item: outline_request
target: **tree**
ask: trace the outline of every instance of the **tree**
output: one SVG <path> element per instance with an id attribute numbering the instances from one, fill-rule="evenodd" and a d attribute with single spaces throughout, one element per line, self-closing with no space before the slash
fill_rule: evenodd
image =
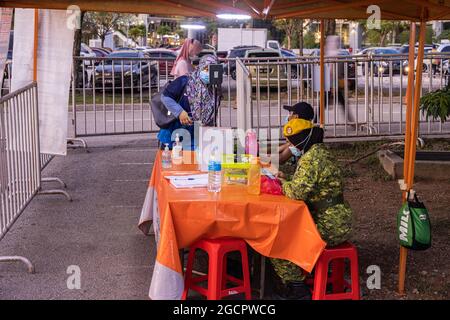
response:
<path id="1" fill-rule="evenodd" d="M 120 14 L 116 13 L 96 12 L 89 12 L 85 14 L 84 25 L 84 32 L 92 36 L 100 38 L 102 47 L 104 46 L 104 42 L 107 34 L 119 28 L 120 24 L 127 15 Z"/>
<path id="2" fill-rule="evenodd" d="M 146 36 L 146 30 L 145 25 L 134 25 L 136 26 L 132 26 L 129 30 L 129 37 L 131 37 L 136 43 L 138 39 Z"/>
<path id="3" fill-rule="evenodd" d="M 316 37 L 313 31 L 310 30 L 304 34 L 304 47 L 312 49 L 313 48 L 318 48 L 319 46 L 319 45 L 316 41 Z"/>
<path id="4" fill-rule="evenodd" d="M 397 38 L 403 40 L 405 37 L 404 29 L 405 31 L 407 25 L 403 22 L 388 21 L 382 20 L 380 23 L 380 29 L 367 29 L 367 21 L 361 19 L 360 24 L 365 30 L 364 34 L 365 36 L 366 42 L 372 45 L 376 45 L 385 46 L 387 41 L 390 35 L 391 42 L 394 43 L 397 41 Z"/>
<path id="5" fill-rule="evenodd" d="M 441 42 L 443 40 L 450 40 L 450 30 L 445 30 L 443 31 L 442 31 L 440 35 L 436 38 L 437 42 Z"/>
<path id="6" fill-rule="evenodd" d="M 274 25 L 277 29 L 282 31 L 285 33 L 286 39 L 285 39 L 288 50 L 292 48 L 292 41 L 293 37 L 297 34 L 299 29 L 303 29 L 303 19 L 279 19 L 275 20 Z"/>
<path id="7" fill-rule="evenodd" d="M 334 35 L 336 34 L 336 20 L 334 19 L 326 19 L 325 21 L 324 19 L 325 27 L 325 36 Z"/>
<path id="8" fill-rule="evenodd" d="M 157 28 L 156 32 L 158 35 L 163 36 L 168 34 L 172 32 L 172 30 L 169 26 L 165 25 L 161 25 Z"/>

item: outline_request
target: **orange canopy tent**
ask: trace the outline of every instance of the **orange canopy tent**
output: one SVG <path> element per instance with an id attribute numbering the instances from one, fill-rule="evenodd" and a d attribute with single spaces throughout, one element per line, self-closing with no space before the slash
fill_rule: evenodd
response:
<path id="1" fill-rule="evenodd" d="M 78 5 L 81 10 L 90 11 L 141 13 L 149 13 L 157 15 L 167 15 L 169 7 L 171 15 L 198 17 L 214 17 L 220 13 L 244 13 L 256 18 L 272 19 L 277 18 L 337 19 L 366 19 L 370 16 L 367 12 L 368 5 L 379 5 L 382 20 L 411 20 L 410 47 L 415 47 L 415 38 L 416 22 L 420 22 L 419 41 L 417 60 L 419 66 L 423 63 L 426 26 L 426 22 L 433 20 L 450 20 L 450 0 L 320 0 L 244 0 L 240 1 L 232 0 L 193 0 L 188 2 L 179 0 L 158 0 L 154 1 L 142 0 L 79 0 L 75 1 L 71 0 L 0 0 L 0 6 L 6 7 L 27 8 L 65 9 L 72 5 Z M 412 71 L 408 76 L 406 122 L 404 168 L 404 178 L 406 187 L 403 191 L 403 198 L 405 201 L 407 192 L 412 189 L 414 180 L 414 168 L 416 153 L 416 142 L 418 134 L 419 103 L 422 81 L 422 69 L 418 68 L 415 77 Z M 403 295 L 406 270 L 407 249 L 400 247 L 399 276 L 399 293 Z M 320 62 L 321 68 L 320 123 L 324 126 L 324 106 L 325 102 L 324 85 L 324 50 L 321 50 Z M 322 20 L 321 27 L 321 48 L 324 46 L 324 25 Z M 409 57 L 409 65 L 414 65 L 414 50 L 410 50 Z M 35 24 L 37 29 L 37 18 Z"/>

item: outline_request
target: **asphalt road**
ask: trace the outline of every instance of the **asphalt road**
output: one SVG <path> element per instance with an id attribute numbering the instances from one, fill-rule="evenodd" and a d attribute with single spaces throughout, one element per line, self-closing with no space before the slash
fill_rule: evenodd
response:
<path id="1" fill-rule="evenodd" d="M 53 176 L 63 179 L 67 186 L 67 190 L 73 198 L 73 203 L 60 196 L 37 196 L 26 209 L 0 243 L 0 255 L 22 255 L 30 259 L 36 267 L 36 274 L 28 274 L 24 265 L 17 263 L 0 263 L 0 300 L 7 299 L 148 299 L 148 294 L 155 256 L 155 244 L 153 236 L 144 236 L 137 226 L 151 171 L 156 147 L 154 135 L 140 135 L 93 138 L 87 138 L 90 154 L 81 149 L 69 150 L 68 157 L 56 157 L 44 171 L 43 177 Z M 70 275 L 66 272 L 70 266 L 79 266 L 81 273 L 81 289 L 68 289 L 67 282 Z M 46 189 L 53 187 L 47 184 Z"/>

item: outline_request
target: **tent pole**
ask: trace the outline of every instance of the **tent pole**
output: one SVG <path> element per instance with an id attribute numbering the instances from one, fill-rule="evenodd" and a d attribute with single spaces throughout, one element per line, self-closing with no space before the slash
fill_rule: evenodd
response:
<path id="1" fill-rule="evenodd" d="M 409 162 L 410 154 L 411 126 L 412 118 L 411 120 L 413 99 L 414 75 L 415 67 L 414 69 L 415 57 L 415 38 L 416 24 L 412 21 L 410 25 L 409 53 L 408 66 L 409 66 L 408 79 L 408 84 L 406 94 L 407 109 L 406 110 L 406 120 L 405 141 L 404 160 L 403 167 L 405 184 L 409 184 Z M 404 286 L 406 270 L 407 256 L 408 250 L 400 245 L 399 268 L 399 286 L 398 291 L 402 296 L 404 293 Z M 407 199 L 407 192 L 404 191 L 402 197 L 404 203 Z"/>
<path id="2" fill-rule="evenodd" d="M 409 169 L 408 190 L 412 188 L 414 181 L 415 162 L 416 156 L 416 143 L 418 135 L 419 123 L 418 125 L 419 117 L 419 111 L 421 92 L 423 71 L 422 67 L 424 58 L 424 49 L 426 33 L 426 21 L 422 20 L 420 24 L 419 43 L 418 53 L 417 60 L 417 73 L 415 86 L 414 93 L 414 102 L 411 119 L 412 121 L 411 131 L 410 150 Z"/>
<path id="3" fill-rule="evenodd" d="M 38 57 L 37 59 L 38 53 L 38 43 L 39 23 L 39 9 L 35 9 L 34 14 L 34 39 L 33 58 L 33 81 L 37 83 L 37 71 Z"/>
<path id="4" fill-rule="evenodd" d="M 320 24 L 320 107 L 319 105 L 320 111 L 319 110 L 320 118 L 320 124 L 321 128 L 324 128 L 325 122 L 325 116 L 324 112 L 325 106 L 325 82 L 324 61 L 324 51 L 325 47 L 324 42 L 325 36 L 324 25 L 324 21 L 325 20 L 321 19 Z"/>
<path id="5" fill-rule="evenodd" d="M 406 111 L 405 145 L 404 162 L 404 166 L 403 170 L 405 183 L 408 183 L 409 169 L 408 165 L 409 161 L 410 153 L 411 124 L 412 107 L 413 101 L 414 75 L 414 67 L 415 59 L 415 50 L 416 24 L 412 21 L 410 25 L 409 52 L 408 64 L 409 68 L 408 77 L 408 82 L 406 94 L 406 102 L 407 106 Z M 405 201 L 407 192 L 403 192 L 403 201 Z"/>
<path id="6" fill-rule="evenodd" d="M 405 146 L 405 151 L 408 147 L 409 153 L 408 161 L 403 164 L 408 167 L 406 181 L 408 192 L 412 188 L 414 180 L 414 169 L 416 154 L 416 142 L 418 134 L 419 104 L 422 82 L 422 69 L 424 54 L 424 48 L 426 32 L 426 21 L 422 20 L 420 24 L 419 43 L 418 49 L 416 78 L 413 103 L 410 118 L 411 126 L 410 131 L 409 146 Z M 398 290 L 399 294 L 404 294 L 406 270 L 407 251 L 408 250 L 401 246 L 400 250 L 399 273 L 399 279 Z"/>

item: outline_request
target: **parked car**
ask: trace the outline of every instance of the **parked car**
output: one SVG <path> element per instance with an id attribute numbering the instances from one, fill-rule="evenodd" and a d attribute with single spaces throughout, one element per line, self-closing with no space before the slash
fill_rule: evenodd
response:
<path id="1" fill-rule="evenodd" d="M 389 74 L 391 62 L 392 62 L 392 74 L 400 74 L 400 67 L 401 63 L 400 59 L 384 61 L 378 57 L 373 62 L 374 74 L 378 76 L 386 74 Z M 388 55 L 395 55 L 401 53 L 397 50 L 389 47 L 372 47 L 362 50 L 358 55 L 373 55 L 377 56 Z M 362 65 L 362 74 L 365 75 L 365 69 L 364 64 L 360 64 Z M 370 64 L 369 66 L 369 75 L 370 73 Z"/>
<path id="2" fill-rule="evenodd" d="M 285 58 L 294 62 L 297 62 L 296 57 L 297 59 L 297 55 L 293 52 L 289 50 L 285 49 L 280 49 L 281 54 L 283 58 Z M 291 71 L 290 71 L 292 80 L 293 79 L 297 79 L 298 76 L 300 76 L 298 70 L 300 69 L 298 68 L 299 64 L 297 63 L 292 63 L 288 65 L 292 66 L 291 67 Z M 303 65 L 303 73 L 305 76 L 306 72 L 306 67 L 307 66 Z"/>
<path id="3" fill-rule="evenodd" d="M 102 48 L 92 47 L 91 46 L 91 50 L 95 53 L 96 57 L 100 57 L 100 58 L 108 56 L 111 53 L 106 50 Z"/>
<path id="4" fill-rule="evenodd" d="M 259 81 L 259 88 L 270 88 L 275 87 L 286 88 L 288 79 L 285 65 L 280 65 L 276 64 L 270 65 L 270 64 L 259 67 L 252 65 L 249 66 L 249 71 L 250 71 L 252 87 L 257 87 Z M 263 49 L 257 49 L 247 50 L 244 59 L 251 59 L 251 62 L 266 63 L 274 62 L 278 60 L 277 58 L 283 58 L 279 50 L 269 49 L 265 48 Z M 257 75 L 259 70 L 259 76 Z"/>
<path id="5" fill-rule="evenodd" d="M 224 64 L 224 70 L 225 74 L 229 74 L 232 78 L 234 80 L 236 80 L 236 63 L 235 59 L 238 58 L 244 58 L 248 50 L 261 49 L 263 48 L 256 46 L 238 46 L 233 48 L 229 51 L 227 58 L 230 59 L 227 61 L 229 62 Z"/>
<path id="6" fill-rule="evenodd" d="M 423 61 L 422 67 L 422 71 L 425 72 L 429 72 L 430 68 L 432 68 L 432 60 L 437 60 L 435 59 L 426 59 L 426 57 Z M 404 60 L 406 61 L 403 61 L 403 74 L 406 75 L 409 73 L 410 69 L 408 60 Z M 433 52 L 433 48 L 431 47 L 426 47 L 425 46 L 424 51 L 425 54 Z M 415 71 L 417 68 L 417 58 L 415 58 L 414 67 Z"/>
<path id="7" fill-rule="evenodd" d="M 81 45 L 80 52 L 80 56 L 84 58 L 89 58 L 85 60 L 84 59 L 84 63 L 85 67 L 89 67 L 93 66 L 96 62 L 95 59 L 97 56 L 93 50 L 88 46 L 86 44 L 82 43 Z"/>
<path id="8" fill-rule="evenodd" d="M 147 54 L 148 54 L 151 59 L 157 59 L 157 65 L 159 62 L 159 71 L 160 77 L 164 76 L 167 74 L 169 76 L 172 69 L 174 65 L 174 62 L 177 57 L 177 55 L 174 51 L 167 49 L 148 49 L 143 51 Z"/>
<path id="9" fill-rule="evenodd" d="M 347 62 L 347 70 L 348 88 L 352 90 L 355 88 L 356 80 L 356 63 L 354 62 Z M 337 54 L 338 58 L 340 58 L 344 59 L 348 61 L 350 59 L 351 61 L 352 57 L 348 50 L 343 49 L 339 49 Z M 338 63 L 338 74 L 342 77 L 344 77 L 344 72 L 345 62 L 341 62 L 343 63 Z M 316 57 L 320 56 L 320 49 L 315 49 L 311 52 L 310 56 L 316 56 Z"/>
<path id="10" fill-rule="evenodd" d="M 216 51 L 212 49 L 203 49 L 198 55 L 197 57 L 192 60 L 192 64 L 195 66 L 197 66 L 198 65 L 201 58 L 206 55 L 212 55 L 217 56 Z"/>
<path id="11" fill-rule="evenodd" d="M 141 51 L 120 51 L 118 52 L 114 52 L 107 56 L 111 60 L 105 60 L 103 64 L 98 65 L 95 69 L 95 85 L 100 88 L 104 86 L 109 89 L 113 87 L 118 88 L 131 88 L 131 84 L 135 88 L 140 88 L 142 77 L 142 88 L 148 87 L 150 82 L 151 86 L 156 86 L 157 82 L 157 73 L 156 64 L 150 61 L 150 57 Z M 142 59 L 147 58 L 147 60 L 130 60 L 138 58 Z"/>

